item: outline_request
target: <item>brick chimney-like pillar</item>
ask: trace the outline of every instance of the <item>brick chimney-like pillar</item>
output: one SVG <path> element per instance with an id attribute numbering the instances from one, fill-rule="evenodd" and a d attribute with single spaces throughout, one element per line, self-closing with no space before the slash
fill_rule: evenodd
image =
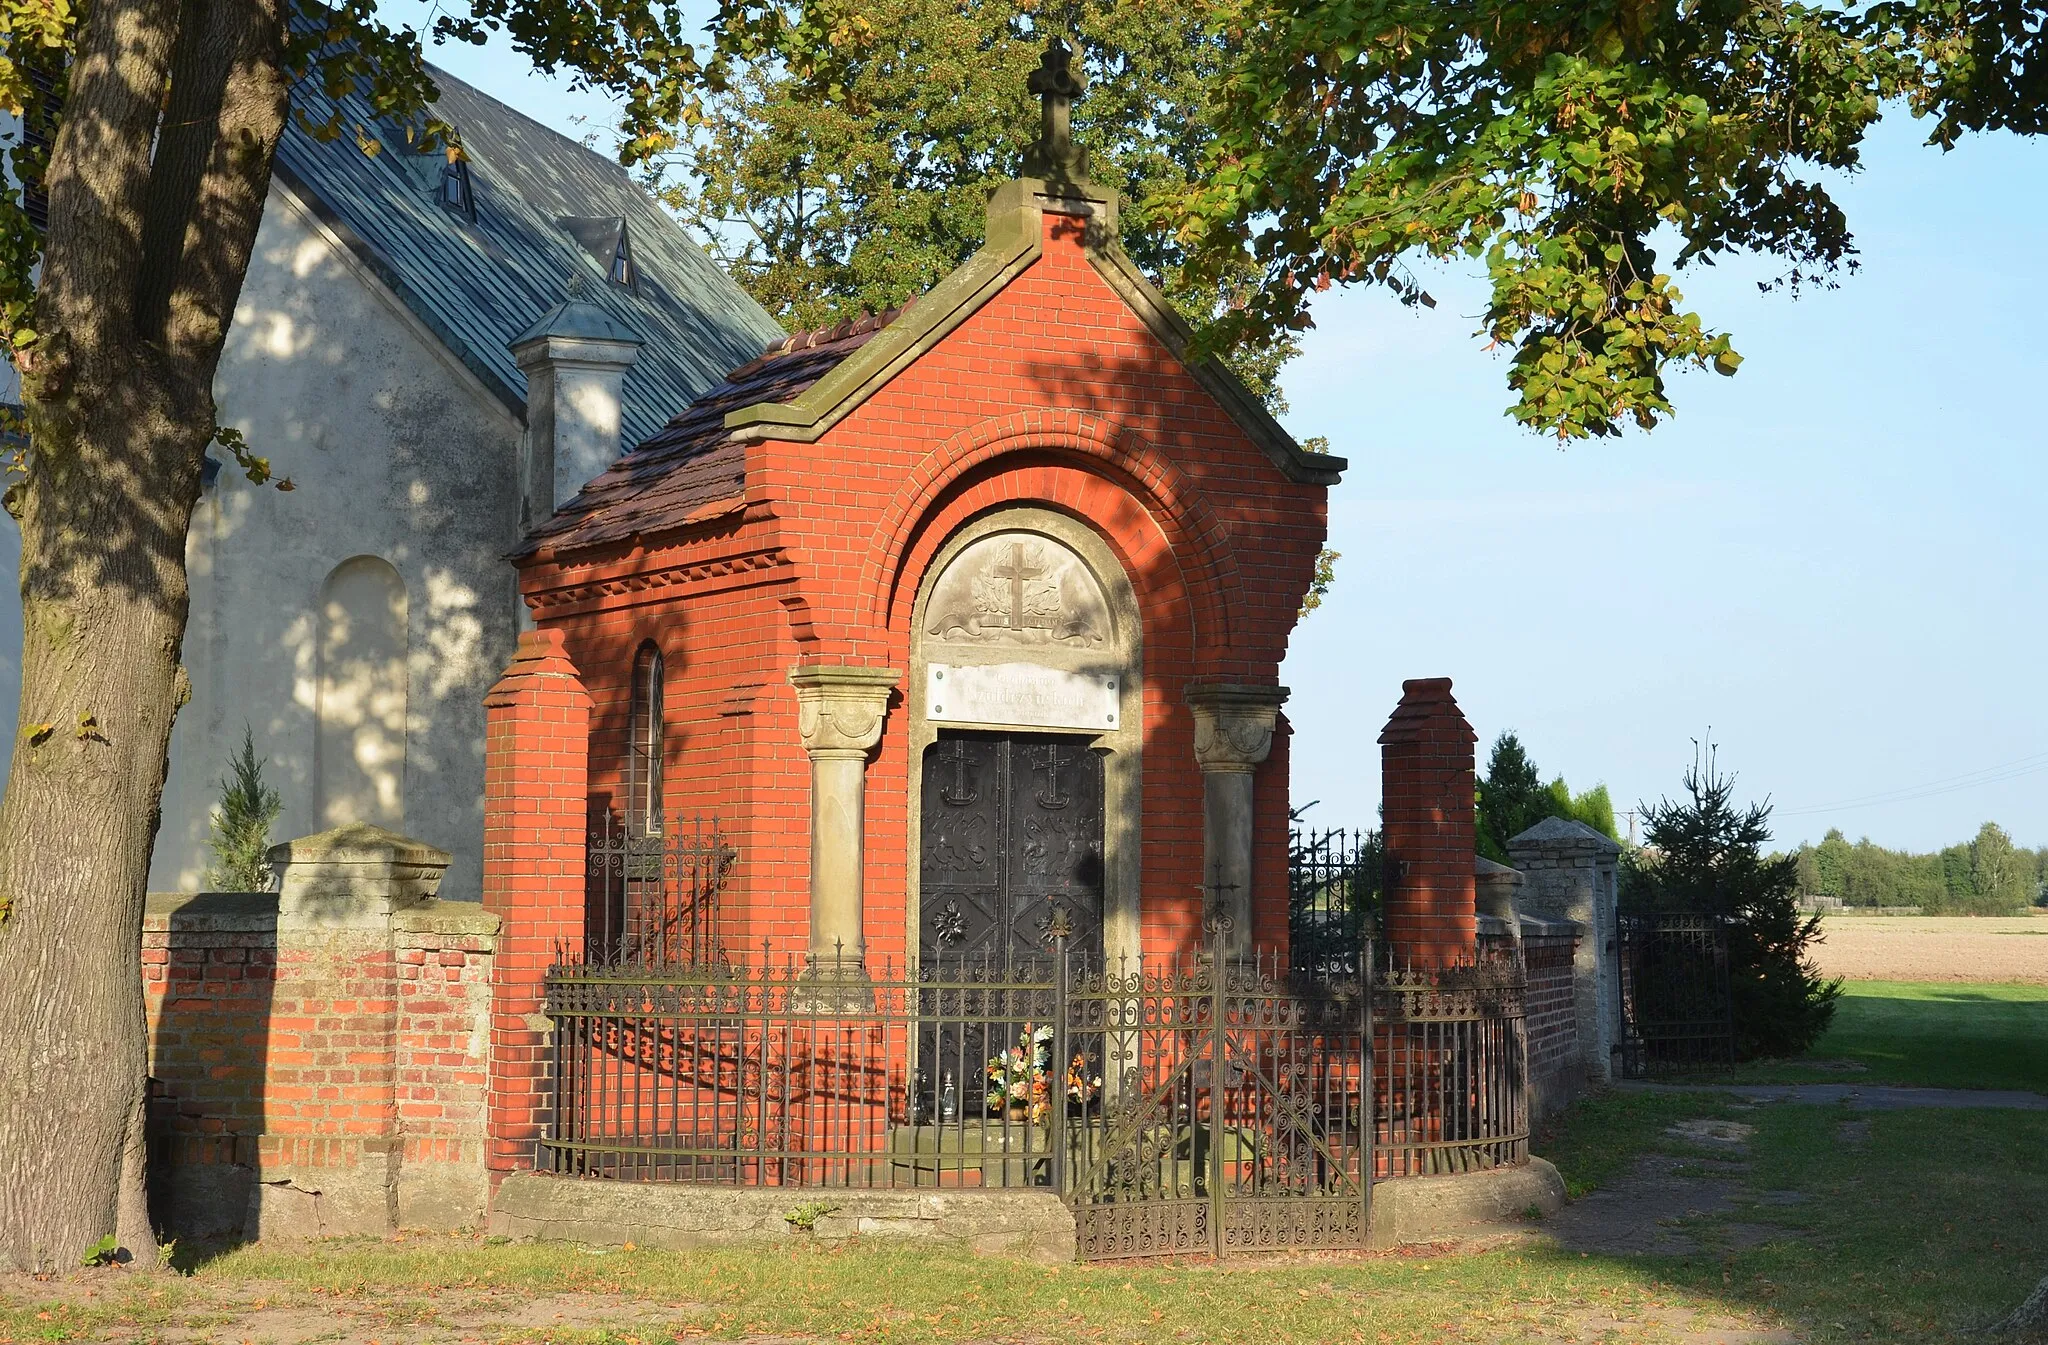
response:
<path id="1" fill-rule="evenodd" d="M 1383 830 L 1388 868 L 1384 905 L 1384 939 L 1395 959 L 1421 966 L 1439 966 L 1474 957 L 1476 950 L 1475 889 L 1475 734 L 1454 700 L 1449 678 L 1405 680 L 1402 698 L 1381 736 L 1383 768 Z"/>
<path id="2" fill-rule="evenodd" d="M 522 633 L 512 662 L 487 696 L 482 904 L 502 920 L 492 987 L 487 1163 L 494 1186 L 504 1173 L 532 1167 L 548 1117 L 547 1024 L 542 1016 L 545 973 L 562 948 L 579 950 L 584 930 L 588 760 L 591 699 L 567 655 L 560 631 L 541 629 Z"/>

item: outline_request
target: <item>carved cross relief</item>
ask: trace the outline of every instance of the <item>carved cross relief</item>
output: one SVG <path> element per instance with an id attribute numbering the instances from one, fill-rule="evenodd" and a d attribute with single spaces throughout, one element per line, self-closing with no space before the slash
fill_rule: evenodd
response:
<path id="1" fill-rule="evenodd" d="M 1057 542 L 1036 534 L 1000 533 L 976 541 L 955 558 L 933 587 L 927 614 L 926 634 L 947 640 L 987 644 L 1098 646 L 1109 640 L 1108 606 L 1098 581 L 1080 557 Z"/>

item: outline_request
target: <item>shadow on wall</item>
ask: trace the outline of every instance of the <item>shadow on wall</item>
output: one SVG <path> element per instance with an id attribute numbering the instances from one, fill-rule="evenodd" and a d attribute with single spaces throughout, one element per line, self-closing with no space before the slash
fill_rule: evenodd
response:
<path id="1" fill-rule="evenodd" d="M 267 1083 L 273 1028 L 273 1000 L 277 978 L 278 899 L 275 893 L 205 893 L 151 899 L 144 921 L 143 960 L 150 1039 L 149 1165 L 151 1214 L 159 1230 L 187 1238 L 239 1240 L 247 1227 L 269 1102 Z"/>
<path id="2" fill-rule="evenodd" d="M 161 1230 L 184 1238 L 214 1240 L 390 1233 L 401 1227 L 455 1228 L 475 1223 L 484 1209 L 483 1144 L 490 983 L 498 920 L 473 903 L 436 900 L 448 853 L 358 822 L 272 848 L 279 892 L 157 896 L 145 917 L 143 957 L 151 1042 L 151 1211 Z"/>

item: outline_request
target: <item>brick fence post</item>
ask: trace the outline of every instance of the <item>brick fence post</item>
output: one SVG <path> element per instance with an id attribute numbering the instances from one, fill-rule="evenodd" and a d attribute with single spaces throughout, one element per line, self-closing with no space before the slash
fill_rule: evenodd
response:
<path id="1" fill-rule="evenodd" d="M 503 921 L 492 980 L 487 1163 L 493 1188 L 506 1172 L 533 1167 L 548 1118 L 547 1025 L 542 1017 L 545 973 L 562 948 L 579 947 L 584 925 L 590 697 L 568 656 L 559 630 L 522 632 L 513 660 L 486 698 L 486 752 L 482 903 Z"/>
<path id="2" fill-rule="evenodd" d="M 1450 678 L 1405 680 L 1402 697 L 1380 737 L 1383 767 L 1383 830 L 1388 868 L 1385 899 L 1385 939 L 1395 959 L 1421 966 L 1440 966 L 1474 957 L 1476 950 L 1475 887 L 1475 734 L 1453 698 Z"/>

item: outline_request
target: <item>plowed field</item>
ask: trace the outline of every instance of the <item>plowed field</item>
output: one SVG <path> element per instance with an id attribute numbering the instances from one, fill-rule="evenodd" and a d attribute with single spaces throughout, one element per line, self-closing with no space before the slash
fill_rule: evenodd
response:
<path id="1" fill-rule="evenodd" d="M 2048 984 L 2048 916 L 2004 918 L 1834 916 L 1824 920 L 1825 942 L 1815 951 L 1823 974 L 1857 980 Z"/>

